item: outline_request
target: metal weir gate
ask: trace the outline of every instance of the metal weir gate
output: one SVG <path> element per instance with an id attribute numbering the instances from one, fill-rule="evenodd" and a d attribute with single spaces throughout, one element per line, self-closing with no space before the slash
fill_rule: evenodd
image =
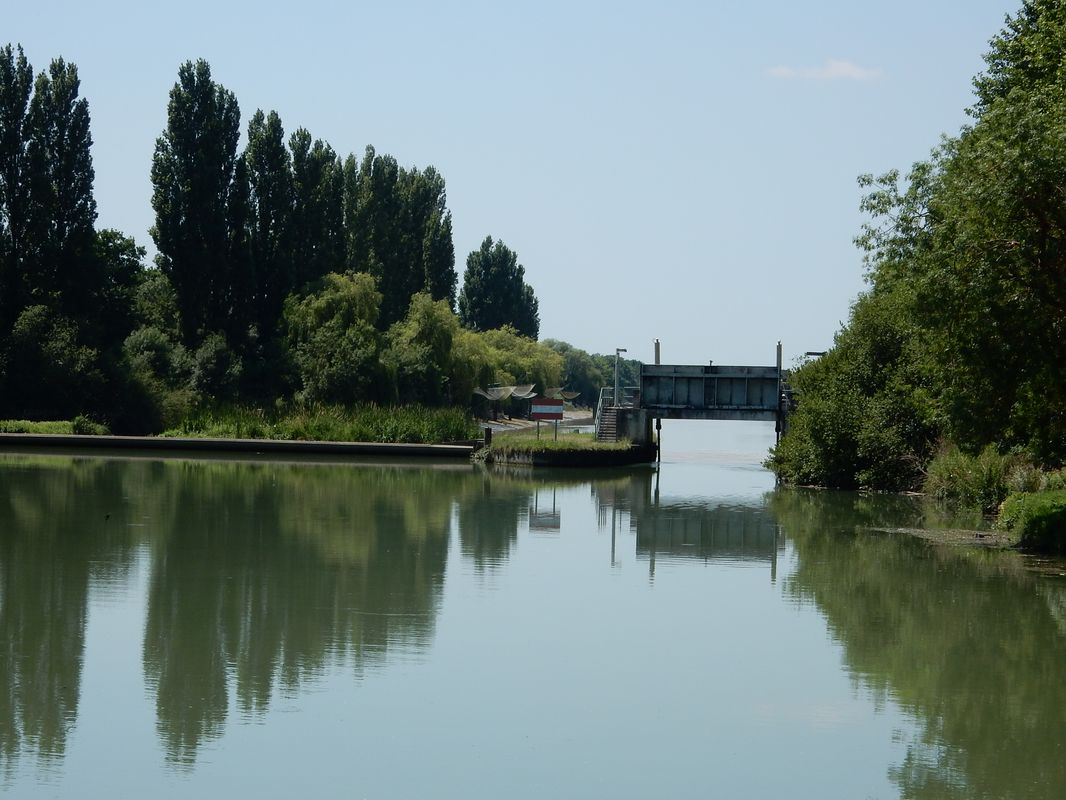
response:
<path id="1" fill-rule="evenodd" d="M 600 438 L 626 437 L 637 443 L 650 443 L 653 439 L 651 432 L 652 419 L 659 428 L 663 419 L 774 421 L 778 435 L 784 430 L 792 404 L 787 372 L 781 367 L 781 345 L 777 344 L 777 365 L 769 366 L 679 365 L 645 364 L 641 366 L 640 386 L 620 391 L 617 400 L 609 386 L 601 394 L 596 430 Z"/>
<path id="2" fill-rule="evenodd" d="M 739 366 L 642 365 L 639 407 L 658 419 L 677 419 L 777 421 L 782 414 L 782 372 L 777 367 Z"/>

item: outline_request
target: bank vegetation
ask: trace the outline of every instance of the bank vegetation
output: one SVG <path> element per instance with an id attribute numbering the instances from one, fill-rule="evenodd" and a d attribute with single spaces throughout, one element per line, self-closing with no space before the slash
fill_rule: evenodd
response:
<path id="1" fill-rule="evenodd" d="M 914 165 L 904 177 L 897 172 L 860 178 L 868 220 L 856 241 L 864 253 L 869 288 L 857 301 L 827 354 L 800 365 L 792 379 L 799 403 L 788 430 L 767 464 L 786 482 L 849 488 L 920 490 L 994 511 L 1010 492 L 1031 495 L 1060 482 L 1066 451 L 1066 157 L 1066 4 L 1058 0 L 1027 0 L 991 41 L 984 72 L 976 77 L 972 122 L 954 136 L 944 138 L 927 159 Z M 1066 528 L 1059 528 L 1058 548 L 1066 547 Z"/>
<path id="2" fill-rule="evenodd" d="M 534 384 L 540 389 L 567 385 L 590 404 L 610 373 L 606 356 L 594 356 L 561 342 L 540 342 L 539 303 L 516 252 L 490 235 L 467 258 L 463 281 L 458 278 L 444 178 L 434 167 L 405 167 L 371 147 L 345 157 L 301 127 L 287 137 L 278 113 L 255 110 L 244 127 L 236 96 L 215 80 L 206 61 L 184 63 L 166 101 L 166 125 L 156 141 L 151 167 L 154 263 L 146 264 L 146 250 L 121 231 L 97 228 L 90 114 L 75 65 L 58 58 L 36 75 L 19 46 L 0 47 L 0 418 L 33 422 L 82 419 L 78 429 L 147 435 L 164 431 L 266 434 L 287 437 L 464 438 L 474 414 L 520 412 L 520 407 L 488 408 L 472 389 L 495 384 Z M 457 414 L 469 420 L 460 427 L 449 421 Z M 431 415 L 427 409 L 457 409 Z"/>

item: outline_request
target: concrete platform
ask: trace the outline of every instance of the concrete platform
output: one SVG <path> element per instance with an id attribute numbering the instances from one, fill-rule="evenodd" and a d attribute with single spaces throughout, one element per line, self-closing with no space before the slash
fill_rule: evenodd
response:
<path id="1" fill-rule="evenodd" d="M 393 443 L 332 442 L 294 440 L 194 438 L 2 433 L 0 437 L 0 451 L 141 451 L 168 452 L 178 454 L 202 453 L 230 454 L 235 453 L 264 455 L 273 454 L 295 454 L 345 456 L 368 456 L 413 457 L 439 459 L 469 459 L 475 448 L 470 444 L 444 444 L 440 445 Z"/>

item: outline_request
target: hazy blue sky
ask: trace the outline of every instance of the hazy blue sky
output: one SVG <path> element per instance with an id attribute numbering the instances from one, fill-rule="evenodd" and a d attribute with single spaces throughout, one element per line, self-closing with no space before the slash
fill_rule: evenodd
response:
<path id="1" fill-rule="evenodd" d="M 150 161 L 180 62 L 208 59 L 216 80 L 236 94 L 245 123 L 257 108 L 278 110 L 288 133 L 302 125 L 343 155 L 372 145 L 408 166 L 435 166 L 446 178 L 460 276 L 468 253 L 489 233 L 516 250 L 540 301 L 541 333 L 599 353 L 626 346 L 631 356 L 651 361 L 653 338 L 662 338 L 665 362 L 773 363 L 775 342 L 783 339 L 787 364 L 805 350 L 825 350 L 863 284 L 861 256 L 852 243 L 861 223 L 857 174 L 907 168 L 962 125 L 987 43 L 1021 0 L 894 0 L 890 2 L 555 2 L 305 2 L 278 4 L 194 0 L 173 4 L 61 1 L 6 4 L 3 42 L 21 43 L 37 72 L 57 55 L 77 64 L 91 110 L 99 225 L 118 228 L 151 248 Z"/>

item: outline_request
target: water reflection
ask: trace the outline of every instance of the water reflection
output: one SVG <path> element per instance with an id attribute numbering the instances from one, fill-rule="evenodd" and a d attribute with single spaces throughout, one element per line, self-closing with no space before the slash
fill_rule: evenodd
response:
<path id="1" fill-rule="evenodd" d="M 770 566 L 772 579 L 776 578 L 777 559 L 784 546 L 777 524 L 761 503 L 742 504 L 731 498 L 724 501 L 709 497 L 676 497 L 660 491 L 659 473 L 640 470 L 627 476 L 593 483 L 593 492 L 599 512 L 601 528 L 609 525 L 616 534 L 619 510 L 625 512 L 629 529 L 636 537 L 635 545 L 638 558 L 648 562 L 649 576 L 654 577 L 657 560 L 692 559 L 711 562 Z"/>
<path id="2" fill-rule="evenodd" d="M 121 477 L 97 463 L 72 463 L 66 459 L 36 458 L 0 461 L 3 477 L 0 487 L 0 684 L 0 754 L 5 772 L 11 773 L 22 750 L 35 753 L 40 759 L 58 761 L 65 753 L 68 735 L 74 723 L 79 699 L 90 581 L 108 582 L 120 579 L 130 562 Z"/>
<path id="3" fill-rule="evenodd" d="M 357 675 L 382 664 L 390 651 L 418 652 L 431 642 L 443 582 L 452 504 L 458 479 L 453 472 L 430 470 L 311 469 L 293 466 L 178 463 L 167 465 L 181 473 L 170 482 L 169 514 L 159 514 L 167 533 L 153 561 L 144 644 L 144 671 L 157 696 L 158 730 L 173 762 L 191 764 L 202 743 L 221 734 L 228 709 L 228 676 L 232 672 L 238 710 L 246 714 L 266 711 L 274 692 L 292 693 L 331 666 L 349 665 Z"/>
<path id="4" fill-rule="evenodd" d="M 907 500 L 831 493 L 777 492 L 769 504 L 796 549 L 798 567 L 785 583 L 789 597 L 816 605 L 825 616 L 854 679 L 881 705 L 891 699 L 915 718 L 916 733 L 901 734 L 907 749 L 902 762 L 890 768 L 890 777 L 906 798 L 1059 797 L 1066 795 L 1066 764 L 1060 748 L 1066 728 L 1066 684 L 1062 681 L 1066 652 L 1063 617 L 1066 600 L 1063 583 L 1033 574 L 1018 555 L 933 545 L 902 536 L 868 530 L 877 527 L 903 527 L 927 520 L 926 509 Z"/>
<path id="5" fill-rule="evenodd" d="M 919 798 L 1063 796 L 1066 792 L 1066 766 L 1057 748 L 1066 732 L 1066 698 L 1060 668 L 1066 661 L 1066 594 L 1064 584 L 1034 575 L 1016 555 L 935 546 L 886 531 L 941 524 L 908 498 L 780 491 L 750 501 L 672 494 L 654 471 L 487 473 L 471 470 L 214 462 L 0 457 L 0 725 L 0 758 L 9 777 L 22 755 L 58 765 L 68 752 L 81 700 L 87 631 L 95 587 L 120 587 L 144 609 L 140 667 L 152 701 L 157 734 L 168 763 L 190 770 L 206 745 L 222 736 L 235 719 L 262 719 L 281 697 L 294 697 L 330 674 L 351 674 L 356 682 L 402 660 L 428 660 L 444 598 L 449 556 L 477 572 L 497 570 L 516 557 L 525 533 L 537 534 L 541 557 L 590 552 L 605 565 L 602 533 L 611 532 L 611 563 L 631 555 L 654 577 L 657 565 L 670 561 L 698 586 L 704 565 L 755 566 L 774 579 L 780 561 L 790 566 L 772 597 L 816 608 L 841 648 L 849 675 L 877 709 L 898 705 L 914 722 L 898 733 L 903 754 L 889 770 L 901 796 Z M 640 605 L 671 602 L 640 574 Z M 595 579 L 581 568 L 572 578 L 582 591 Z M 732 569 L 740 584 L 764 583 Z M 143 599 L 135 595 L 139 574 L 145 574 Z M 622 580 L 599 587 L 620 591 Z"/>

